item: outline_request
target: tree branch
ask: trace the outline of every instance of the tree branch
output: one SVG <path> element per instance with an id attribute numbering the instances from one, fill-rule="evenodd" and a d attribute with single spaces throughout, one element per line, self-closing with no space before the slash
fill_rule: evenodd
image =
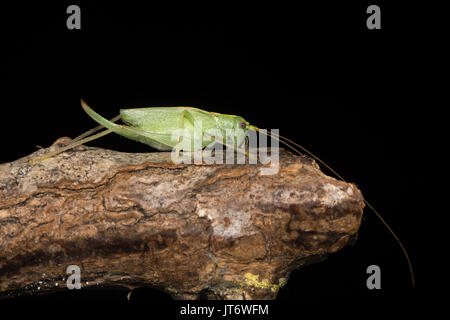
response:
<path id="1" fill-rule="evenodd" d="M 174 165 L 169 162 L 170 153 L 124 153 L 82 146 L 41 162 L 29 164 L 28 160 L 60 147 L 71 140 L 62 137 L 51 147 L 10 163 L 0 164 L 0 292 L 7 296 L 14 296 L 20 293 L 50 292 L 60 288 L 66 288 L 66 268 L 70 265 L 80 266 L 82 286 L 101 285 L 119 285 L 129 287 L 149 286 L 163 289 L 175 298 L 196 299 L 202 294 L 212 298 L 239 299 L 273 299 L 282 285 L 286 282 L 292 270 L 342 248 L 358 230 L 364 205 L 361 193 L 355 186 L 324 175 L 312 160 L 280 150 L 280 171 L 274 175 L 261 175 L 262 165 L 205 165 Z"/>

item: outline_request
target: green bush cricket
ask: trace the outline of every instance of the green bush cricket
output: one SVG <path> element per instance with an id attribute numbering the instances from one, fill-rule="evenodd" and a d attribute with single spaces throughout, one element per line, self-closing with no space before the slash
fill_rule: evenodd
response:
<path id="1" fill-rule="evenodd" d="M 183 145 L 185 151 L 198 151 L 214 143 L 220 143 L 224 145 L 228 145 L 224 138 L 231 130 L 234 134 L 234 146 L 240 147 L 245 142 L 247 130 L 259 131 L 257 127 L 250 125 L 246 120 L 239 116 L 223 114 L 205 111 L 194 107 L 159 107 L 124 109 L 120 109 L 120 115 L 110 120 L 104 118 L 89 107 L 82 99 L 81 102 L 84 111 L 100 125 L 76 138 L 67 146 L 38 158 L 30 160 L 33 162 L 41 161 L 82 144 L 113 132 L 125 137 L 148 145 L 160 151 L 170 151 L 180 144 L 181 137 L 174 139 L 174 130 L 186 130 L 192 138 L 196 135 L 196 124 L 200 124 L 202 132 L 197 133 L 202 137 L 201 143 L 187 143 Z M 104 128 L 108 129 L 96 135 L 90 135 Z M 115 124 L 120 118 L 126 125 Z"/>

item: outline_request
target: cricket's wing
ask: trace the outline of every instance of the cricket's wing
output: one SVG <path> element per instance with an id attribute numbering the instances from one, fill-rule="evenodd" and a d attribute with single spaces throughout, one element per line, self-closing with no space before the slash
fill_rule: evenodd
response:
<path id="1" fill-rule="evenodd" d="M 176 130 L 181 128 L 192 131 L 194 127 L 194 123 L 202 131 L 214 128 L 216 127 L 216 121 L 214 116 L 209 112 L 199 109 L 191 107 L 151 107 L 147 108 L 141 108 L 121 109 L 120 114 L 123 122 L 133 127 L 149 132 L 166 134 L 170 134 Z"/>

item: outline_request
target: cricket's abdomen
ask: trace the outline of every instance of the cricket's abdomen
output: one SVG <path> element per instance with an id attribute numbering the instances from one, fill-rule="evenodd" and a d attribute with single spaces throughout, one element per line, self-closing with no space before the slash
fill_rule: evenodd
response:
<path id="1" fill-rule="evenodd" d="M 216 126 L 216 120 L 211 114 L 205 111 L 193 108 L 185 107 L 152 107 L 148 108 L 122 109 L 120 113 L 123 122 L 131 126 L 147 132 L 155 134 L 154 141 L 149 142 L 139 141 L 150 145 L 159 150 L 166 150 L 175 147 L 179 140 L 173 139 L 174 132 L 178 129 L 185 129 L 192 138 L 194 137 L 194 124 L 201 129 L 202 134 L 205 130 L 214 129 Z M 194 147 L 193 143 L 191 150 L 201 149 L 212 141 L 204 137 L 200 146 Z M 182 122 L 180 120 L 184 112 L 184 116 Z M 160 147 L 161 142 L 166 148 Z M 179 127 L 182 123 L 183 127 Z"/>

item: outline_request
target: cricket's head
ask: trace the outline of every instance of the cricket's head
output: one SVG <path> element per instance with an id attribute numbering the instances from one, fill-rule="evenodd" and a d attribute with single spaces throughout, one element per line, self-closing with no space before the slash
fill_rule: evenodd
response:
<path id="1" fill-rule="evenodd" d="M 249 130 L 256 131 L 260 130 L 257 127 L 252 125 L 247 121 L 243 118 L 239 116 L 234 116 L 234 125 L 233 127 L 238 129 L 246 133 Z"/>
<path id="2" fill-rule="evenodd" d="M 217 124 L 219 128 L 225 132 L 227 136 L 234 136 L 234 138 L 237 143 L 237 145 L 241 145 L 245 140 L 248 130 L 252 130 L 257 131 L 257 128 L 249 124 L 250 123 L 240 116 L 234 115 L 216 114 Z"/>

